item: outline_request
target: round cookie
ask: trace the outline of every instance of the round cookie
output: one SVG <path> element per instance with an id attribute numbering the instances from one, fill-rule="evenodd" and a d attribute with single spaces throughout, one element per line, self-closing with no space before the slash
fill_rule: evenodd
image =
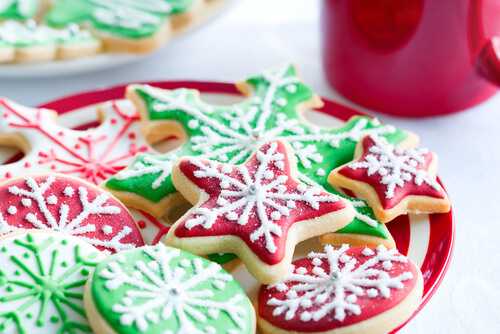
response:
<path id="1" fill-rule="evenodd" d="M 102 250 L 114 252 L 137 247 L 144 245 L 140 231 L 133 218 L 122 204 L 103 189 L 78 179 L 58 174 L 49 174 L 45 175 L 29 176 L 21 178 L 14 178 L 5 182 L 0 185 L 0 234 L 7 233 L 20 229 L 34 229 L 53 230 L 76 236 Z"/>
<path id="2" fill-rule="evenodd" d="M 395 249 L 386 249 L 383 245 L 376 248 L 351 247 L 344 245 L 337 249 L 327 244 L 323 253 L 312 253 L 306 258 L 295 261 L 289 276 L 280 283 L 270 286 L 262 286 L 258 296 L 258 323 L 262 334 L 300 334 L 304 333 L 341 334 L 353 333 L 360 334 L 381 334 L 389 332 L 407 320 L 419 305 L 423 287 L 423 280 L 419 269 Z"/>
<path id="3" fill-rule="evenodd" d="M 96 334 L 125 333 L 129 334 L 140 333 L 197 334 L 219 334 L 255 333 L 255 314 L 252 306 L 242 289 L 232 276 L 226 272 L 217 264 L 183 251 L 159 244 L 155 246 L 147 246 L 113 255 L 100 263 L 86 285 L 84 298 L 85 306 L 92 328 Z"/>
<path id="4" fill-rule="evenodd" d="M 0 332 L 6 334 L 86 333 L 92 333 L 87 321 L 83 303 L 83 293 L 86 280 L 98 261 L 104 257 L 103 253 L 81 239 L 50 231 L 19 232 L 0 237 Z"/>

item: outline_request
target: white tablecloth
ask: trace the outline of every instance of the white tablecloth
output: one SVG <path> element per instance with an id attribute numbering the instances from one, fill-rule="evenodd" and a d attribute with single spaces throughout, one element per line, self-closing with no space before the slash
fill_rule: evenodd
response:
<path id="1" fill-rule="evenodd" d="M 446 117 L 421 120 L 394 119 L 379 114 L 382 120 L 413 131 L 421 136 L 423 144 L 438 153 L 440 158 L 440 175 L 447 185 L 454 207 L 457 226 L 456 246 L 451 267 L 441 287 L 426 307 L 402 332 L 407 333 L 500 333 L 500 252 L 498 247 L 500 224 L 500 94 L 483 104 L 465 112 Z M 65 94 L 138 80 L 191 79 L 233 81 L 239 80 L 250 74 L 290 61 L 297 64 L 305 81 L 322 95 L 349 104 L 329 88 L 322 74 L 318 29 L 318 2 L 310 0 L 239 0 L 234 2 L 232 8 L 210 24 L 176 40 L 159 52 L 138 63 L 129 66 L 71 77 L 24 80 L 0 80 L 0 94 L 30 105 L 35 105 Z"/>

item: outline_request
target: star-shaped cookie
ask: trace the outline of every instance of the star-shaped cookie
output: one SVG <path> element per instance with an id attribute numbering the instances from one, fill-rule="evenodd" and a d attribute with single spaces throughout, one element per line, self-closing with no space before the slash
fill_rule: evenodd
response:
<path id="1" fill-rule="evenodd" d="M 239 165 L 219 163 L 211 160 L 193 157 L 180 159 L 173 169 L 173 180 L 176 187 L 194 206 L 179 220 L 171 228 L 165 239 L 167 244 L 201 255 L 222 252 L 237 254 L 254 276 L 261 282 L 270 283 L 281 279 L 288 271 L 296 244 L 301 241 L 340 229 L 350 222 L 355 214 L 355 210 L 349 202 L 316 186 L 312 186 L 299 181 L 294 154 L 285 142 L 276 141 L 262 145 L 244 164 Z"/>
<path id="2" fill-rule="evenodd" d="M 354 160 L 332 171 L 329 177 L 329 182 L 334 186 L 349 189 L 358 197 L 366 200 L 373 209 L 376 216 L 380 221 L 385 223 L 402 214 L 411 213 L 441 213 L 450 211 L 450 204 L 446 193 L 436 178 L 437 166 L 437 156 L 432 152 L 424 148 L 404 149 L 390 144 L 383 138 L 376 136 L 366 136 L 357 145 Z"/>

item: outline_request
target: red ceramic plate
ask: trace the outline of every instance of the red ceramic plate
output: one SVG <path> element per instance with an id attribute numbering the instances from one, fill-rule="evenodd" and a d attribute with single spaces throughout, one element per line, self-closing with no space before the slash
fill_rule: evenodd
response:
<path id="1" fill-rule="evenodd" d="M 395 221 L 388 224 L 389 229 L 393 235 L 400 252 L 409 256 L 421 268 L 424 279 L 424 295 L 419 310 L 423 307 L 436 291 L 446 272 L 451 257 L 454 239 L 454 225 L 451 212 L 446 214 L 423 215 L 417 216 L 410 215 L 400 217 Z M 124 98 L 125 85 L 106 89 L 98 90 L 77 94 L 46 103 L 40 106 L 58 111 L 62 119 L 70 120 L 76 109 L 80 109 L 98 103 L 113 99 L 120 99 Z M 239 94 L 234 85 L 226 83 L 182 81 L 169 81 L 167 82 L 153 82 L 147 83 L 162 88 L 173 89 L 183 87 L 198 89 L 206 97 L 213 96 L 218 102 L 226 101 L 230 104 Z M 354 115 L 358 115 L 362 113 L 325 99 L 325 104 L 323 108 L 311 113 L 310 120 L 314 122 L 320 120 L 324 124 L 337 125 Z M 235 274 L 246 288 L 250 289 L 257 283 L 241 268 Z M 80 128 L 90 125 L 96 115 L 89 113 L 89 119 L 81 124 L 72 124 Z M 164 229 L 160 227 L 154 240 L 164 233 Z"/>

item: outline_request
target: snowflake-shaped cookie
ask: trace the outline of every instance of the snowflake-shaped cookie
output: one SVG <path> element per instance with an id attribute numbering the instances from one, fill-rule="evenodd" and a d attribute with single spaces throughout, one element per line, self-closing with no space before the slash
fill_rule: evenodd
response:
<path id="1" fill-rule="evenodd" d="M 237 282 L 217 264 L 174 248 L 169 248 L 159 244 L 125 252 L 112 256 L 97 266 L 92 279 L 88 294 L 84 298 L 90 298 L 97 314 L 116 332 L 143 333 L 193 334 L 219 333 L 223 334 L 254 333 L 254 312 L 250 302 Z"/>
<path id="2" fill-rule="evenodd" d="M 388 332 L 382 330 L 370 331 L 372 324 L 364 321 L 371 319 L 398 306 L 406 299 L 412 303 L 408 310 L 400 310 L 393 318 L 387 317 L 380 321 L 388 322 L 382 328 L 394 328 L 417 307 L 422 291 L 422 279 L 419 270 L 395 249 L 387 250 L 383 245 L 375 248 L 350 248 L 347 244 L 337 249 L 328 244 L 322 253 L 312 253 L 306 258 L 295 261 L 289 274 L 284 280 L 274 285 L 262 287 L 259 294 L 259 317 L 263 328 L 271 332 L 270 328 L 276 328 L 299 332 L 324 332 L 365 322 L 361 328 L 367 333 L 378 332 L 376 333 Z M 358 332 L 352 328 L 350 332 Z"/>
<path id="3" fill-rule="evenodd" d="M 56 172 L 79 177 L 96 184 L 124 168 L 134 157 L 138 153 L 150 150 L 145 140 L 140 134 L 138 113 L 128 101 L 110 101 L 98 107 L 99 114 L 103 120 L 98 127 L 83 131 L 69 129 L 57 124 L 56 114 L 52 111 L 44 109 L 37 109 L 25 107 L 3 98 L 0 102 L 0 143 L 13 144 L 22 150 L 26 154 L 23 158 L 13 163 L 0 165 L 0 176 L 7 178 L 26 173 Z"/>
<path id="4" fill-rule="evenodd" d="M 166 237 L 166 242 L 193 252 L 204 254 L 223 252 L 236 252 L 245 263 L 250 271 L 260 280 L 267 282 L 279 279 L 287 269 L 296 243 L 306 239 L 339 229 L 349 222 L 354 215 L 354 210 L 349 203 L 336 195 L 328 193 L 318 187 L 308 185 L 297 180 L 294 156 L 282 141 L 265 144 L 242 165 L 223 164 L 209 160 L 198 158 L 184 158 L 179 161 L 173 172 L 175 185 L 194 207 L 173 226 Z"/>
<path id="5" fill-rule="evenodd" d="M 437 180 L 436 174 L 437 168 L 437 158 L 435 154 L 424 148 L 404 149 L 390 144 L 383 138 L 376 136 L 367 136 L 359 143 L 354 160 L 334 170 L 329 177 L 330 182 L 336 186 L 350 189 L 359 197 L 367 200 L 379 220 L 386 223 L 399 215 L 410 212 L 417 213 L 434 213 L 447 212 L 451 209 L 446 193 Z"/>
<path id="6" fill-rule="evenodd" d="M 0 333 L 36 334 L 57 333 L 93 333 L 87 321 L 83 303 L 83 297 L 84 285 L 90 272 L 94 269 L 96 263 L 104 257 L 102 253 L 81 239 L 58 233 L 46 231 L 33 231 L 25 233 L 14 233 L 0 238 Z"/>
<path id="7" fill-rule="evenodd" d="M 0 235 L 22 229 L 31 229 L 52 230 L 79 237 L 100 249 L 115 252 L 144 245 L 141 234 L 132 217 L 124 206 L 102 189 L 74 178 L 50 174 L 31 177 L 15 178 L 0 185 L 0 197 L 4 200 L 0 201 Z"/>
<path id="8" fill-rule="evenodd" d="M 135 195 L 127 204 L 132 205 L 138 201 L 157 216 L 163 215 L 168 209 L 170 197 L 175 196 L 176 190 L 172 183 L 171 172 L 172 163 L 178 156 L 199 156 L 222 162 L 242 163 L 263 144 L 275 140 L 289 141 L 295 152 L 301 179 L 309 184 L 318 184 L 330 192 L 337 193 L 327 182 L 328 173 L 333 169 L 351 160 L 358 140 L 369 133 L 386 137 L 392 142 L 403 142 L 411 146 L 415 140 L 412 136 L 389 125 L 382 125 L 376 120 L 365 117 L 354 117 L 341 128 L 327 129 L 316 127 L 304 120 L 300 112 L 307 107 L 319 107 L 322 103 L 312 91 L 300 81 L 293 66 L 285 66 L 279 69 L 255 76 L 238 85 L 240 91 L 253 93 L 245 101 L 229 106 L 213 106 L 201 101 L 197 91 L 188 89 L 165 90 L 143 85 L 129 86 L 127 96 L 138 106 L 144 121 L 146 134 L 165 133 L 186 138 L 185 144 L 178 150 L 160 156 L 147 154 L 141 155 L 125 170 L 106 181 L 106 186 L 125 202 Z M 392 239 L 384 226 L 375 220 L 371 211 L 363 201 L 355 201 L 359 214 L 341 233 L 376 237 L 377 243 L 393 244 Z"/>

